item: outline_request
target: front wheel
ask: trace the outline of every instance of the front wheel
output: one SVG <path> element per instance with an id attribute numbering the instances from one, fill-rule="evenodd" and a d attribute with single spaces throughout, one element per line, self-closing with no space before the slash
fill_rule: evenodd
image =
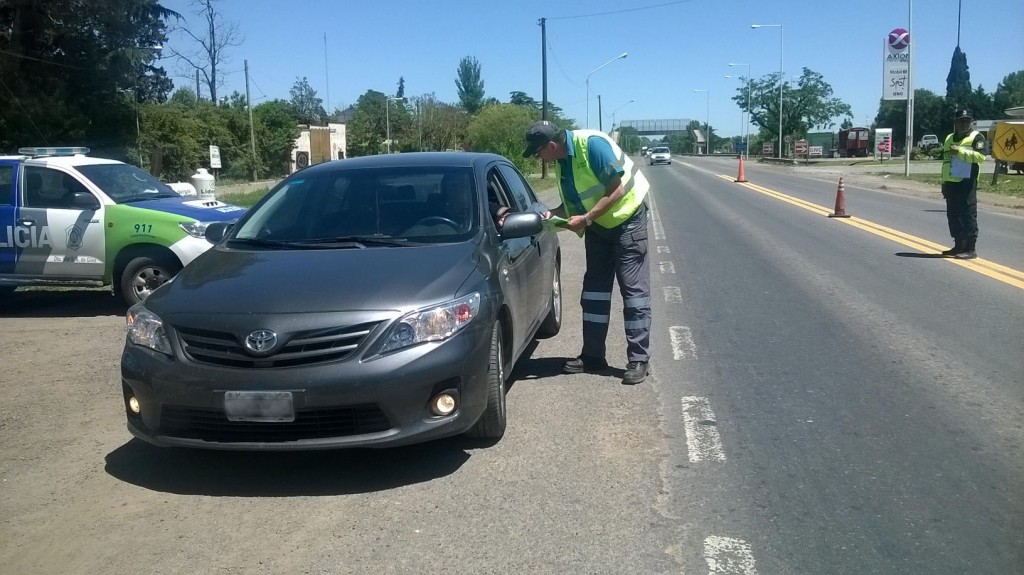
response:
<path id="1" fill-rule="evenodd" d="M 492 336 L 490 350 L 490 357 L 486 381 L 487 385 L 487 403 L 484 411 L 480 418 L 472 428 L 465 433 L 466 437 L 482 439 L 500 439 L 503 435 L 506 428 L 507 418 L 507 411 L 505 389 L 505 369 L 503 359 L 503 346 L 501 336 L 501 322 L 496 322 L 492 330 Z"/>
<path id="2" fill-rule="evenodd" d="M 174 277 L 181 269 L 180 264 L 168 257 L 152 257 L 145 256 L 134 258 L 128 262 L 121 275 L 119 281 L 120 294 L 129 306 L 133 305 L 142 301 L 156 289 Z"/>

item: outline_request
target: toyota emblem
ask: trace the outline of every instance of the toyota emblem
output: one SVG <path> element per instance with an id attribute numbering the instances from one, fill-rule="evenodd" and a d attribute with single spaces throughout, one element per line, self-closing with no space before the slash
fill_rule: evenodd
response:
<path id="1" fill-rule="evenodd" d="M 266 354 L 273 350 L 277 343 L 278 337 L 276 333 L 271 330 L 265 329 L 260 329 L 252 332 L 246 337 L 245 344 L 246 348 L 251 351 L 258 354 Z"/>

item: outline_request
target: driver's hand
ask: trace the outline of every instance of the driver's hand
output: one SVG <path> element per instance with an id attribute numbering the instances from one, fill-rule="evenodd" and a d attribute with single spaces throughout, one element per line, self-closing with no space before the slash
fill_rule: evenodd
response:
<path id="1" fill-rule="evenodd" d="M 553 216 L 552 215 L 551 211 L 547 210 L 540 214 L 543 220 L 549 219 Z"/>

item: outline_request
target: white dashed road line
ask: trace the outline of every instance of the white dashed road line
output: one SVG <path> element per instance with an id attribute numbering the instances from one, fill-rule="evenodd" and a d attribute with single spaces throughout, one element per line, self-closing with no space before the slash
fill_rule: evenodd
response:
<path id="1" fill-rule="evenodd" d="M 755 562 L 750 545 L 739 539 L 716 536 L 710 536 L 705 539 L 704 546 L 704 555 L 709 571 L 709 575 L 757 575 Z"/>
<path id="2" fill-rule="evenodd" d="M 685 326 L 670 326 L 670 339 L 673 351 L 673 358 L 676 360 L 691 359 L 697 359 L 697 350 L 690 329 Z M 673 288 L 666 288 L 666 300 L 668 296 L 667 290 Z"/>
<path id="3" fill-rule="evenodd" d="M 711 409 L 707 398 L 690 396 L 682 398 L 682 411 L 687 443 L 689 460 L 694 463 L 705 461 L 725 462 L 726 460 L 720 436 L 717 430 L 717 421 Z"/>
<path id="4" fill-rule="evenodd" d="M 669 246 L 664 246 L 660 245 L 658 246 L 657 247 L 657 253 L 670 253 L 670 249 Z"/>
<path id="5" fill-rule="evenodd" d="M 663 290 L 666 303 L 682 303 L 682 298 L 681 289 L 678 287 L 664 287 Z"/>
<path id="6" fill-rule="evenodd" d="M 665 262 L 659 262 L 659 268 L 662 274 L 674 274 L 675 272 L 674 262 L 670 261 Z"/>

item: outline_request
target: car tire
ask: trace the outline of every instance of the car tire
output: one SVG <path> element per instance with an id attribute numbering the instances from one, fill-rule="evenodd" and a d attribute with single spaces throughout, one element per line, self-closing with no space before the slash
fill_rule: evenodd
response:
<path id="1" fill-rule="evenodd" d="M 490 356 L 486 380 L 487 384 L 487 401 L 485 409 L 480 418 L 471 429 L 466 432 L 467 437 L 478 439 L 489 439 L 496 440 L 502 437 L 506 428 L 507 418 L 507 408 L 505 390 L 505 369 L 502 350 L 501 324 L 499 320 L 493 327 L 490 349 Z"/>
<path id="2" fill-rule="evenodd" d="M 130 306 L 143 301 L 152 291 L 172 278 L 182 269 L 181 265 L 169 257 L 152 257 L 145 256 L 134 258 L 128 262 L 121 274 L 119 281 L 119 292 L 124 301 Z"/>
<path id="3" fill-rule="evenodd" d="M 553 337 L 559 333 L 561 325 L 562 311 L 562 301 L 560 283 L 560 266 L 558 262 L 555 262 L 552 284 L 552 291 L 549 311 L 538 330 L 537 335 L 540 338 L 548 338 Z"/>

